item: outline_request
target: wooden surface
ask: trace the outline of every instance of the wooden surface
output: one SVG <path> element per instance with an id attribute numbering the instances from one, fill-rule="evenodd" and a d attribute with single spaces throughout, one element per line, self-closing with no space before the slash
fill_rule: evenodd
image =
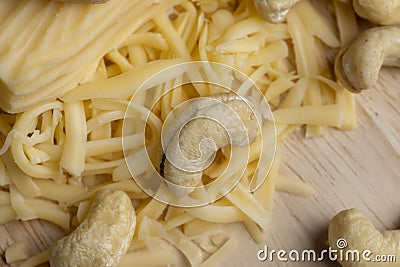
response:
<path id="1" fill-rule="evenodd" d="M 382 71 L 377 86 L 357 96 L 358 126 L 356 130 L 346 132 L 330 129 L 322 138 L 306 139 L 301 131 L 294 133 L 278 146 L 278 152 L 284 161 L 282 172 L 299 177 L 317 189 L 315 196 L 307 199 L 281 192 L 276 194 L 271 229 L 266 234 L 265 244 L 271 249 L 299 250 L 306 249 L 320 250 L 327 247 L 327 226 L 330 218 L 339 211 L 346 208 L 355 207 L 363 211 L 379 229 L 394 229 L 400 226 L 400 174 L 400 70 L 386 68 Z M 23 242 L 28 246 L 30 255 L 37 253 L 63 235 L 58 228 L 46 222 L 32 221 L 34 222 L 15 222 L 0 226 L 0 266 L 5 266 L 4 252 L 6 247 L 16 242 Z M 232 255 L 227 255 L 225 262 L 221 263 L 222 266 L 280 266 L 339 266 L 328 261 L 323 263 L 297 262 L 261 262 L 257 260 L 257 251 L 265 245 L 256 245 L 247 234 L 242 225 L 229 225 L 230 234 L 238 240 L 237 249 Z"/>

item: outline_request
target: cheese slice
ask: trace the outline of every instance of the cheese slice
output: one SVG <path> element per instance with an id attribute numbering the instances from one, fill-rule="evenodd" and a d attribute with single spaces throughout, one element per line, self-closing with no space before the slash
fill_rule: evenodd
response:
<path id="1" fill-rule="evenodd" d="M 10 113 L 21 112 L 34 105 L 49 99 L 61 96 L 78 85 L 91 80 L 101 59 L 109 52 L 118 47 L 136 30 L 145 22 L 153 18 L 157 11 L 180 2 L 176 0 L 171 0 L 156 4 L 151 0 L 115 0 L 99 5 L 80 5 L 43 0 L 31 1 L 23 1 L 5 0 L 0 2 L 0 29 L 2 33 L 0 37 L 0 93 L 2 97 L 0 101 L 0 108 Z M 1 12 L 5 9 L 9 12 Z"/>

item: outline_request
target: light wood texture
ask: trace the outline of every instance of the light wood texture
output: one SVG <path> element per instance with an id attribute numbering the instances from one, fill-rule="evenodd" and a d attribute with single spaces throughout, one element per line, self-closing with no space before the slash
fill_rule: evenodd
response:
<path id="1" fill-rule="evenodd" d="M 373 88 L 357 96 L 358 126 L 356 130 L 345 132 L 331 129 L 322 137 L 310 139 L 304 137 L 304 133 L 300 131 L 293 134 L 278 145 L 278 152 L 285 163 L 281 172 L 299 177 L 317 189 L 315 196 L 311 198 L 304 198 L 281 192 L 276 194 L 271 229 L 265 234 L 265 244 L 254 244 L 242 225 L 228 225 L 230 233 L 237 241 L 237 250 L 231 255 L 226 255 L 226 261 L 220 264 L 224 266 L 273 266 L 339 266 L 329 261 L 316 263 L 304 262 L 261 262 L 257 260 L 257 251 L 267 245 L 272 250 L 311 249 L 321 250 L 327 248 L 327 226 L 330 218 L 339 211 L 346 208 L 355 207 L 363 211 L 380 230 L 398 228 L 400 220 L 400 103 L 400 70 L 385 68 L 381 73 L 378 84 Z M 45 222 L 34 221 L 32 222 L 14 222 L 0 226 L 0 266 L 5 266 L 4 251 L 10 245 L 16 242 L 24 242 L 28 247 L 29 255 L 35 255 L 64 234 L 57 227 Z"/>
<path id="2" fill-rule="evenodd" d="M 358 127 L 354 130 L 345 132 L 331 129 L 321 138 L 306 139 L 303 132 L 295 133 L 278 145 L 278 150 L 285 163 L 282 172 L 299 177 L 316 188 L 317 192 L 314 197 L 307 199 L 284 193 L 278 193 L 275 199 L 275 203 L 271 231 L 266 234 L 265 244 L 256 245 L 252 248 L 252 254 L 246 254 L 242 259 L 228 260 L 238 266 L 340 266 L 328 260 L 324 262 L 272 262 L 267 261 L 261 264 L 256 258 L 257 250 L 263 248 L 266 244 L 271 249 L 297 250 L 312 249 L 319 251 L 327 248 L 327 229 L 329 221 L 340 210 L 354 207 L 360 209 L 376 226 L 379 230 L 400 228 L 400 73 L 399 69 L 385 68 L 381 73 L 378 84 L 373 88 L 357 96 Z"/>

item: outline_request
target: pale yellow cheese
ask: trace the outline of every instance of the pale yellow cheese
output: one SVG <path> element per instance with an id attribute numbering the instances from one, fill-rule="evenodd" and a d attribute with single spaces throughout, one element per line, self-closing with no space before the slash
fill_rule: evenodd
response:
<path id="1" fill-rule="evenodd" d="M 24 9 L 19 8 L 15 1 L 9 1 L 15 3 L 10 15 L 0 25 L 2 30 L 0 52 L 1 59 L 0 70 L 1 83 L 0 87 L 3 97 L 0 102 L 0 107 L 10 112 L 21 111 L 34 104 L 50 98 L 59 96 L 72 89 L 80 83 L 86 82 L 94 73 L 98 62 L 105 54 L 121 44 L 134 30 L 141 26 L 141 21 L 149 21 L 161 7 L 152 5 L 154 1 L 110 1 L 103 5 L 95 5 L 83 7 L 79 5 L 63 4 L 52 1 L 27 1 Z M 163 9 L 179 1 L 162 1 Z M 10 41 L 17 40 L 16 44 Z M 21 101 L 24 97 L 25 101 Z"/>
<path id="2" fill-rule="evenodd" d="M 27 249 L 24 243 L 14 243 L 14 244 L 6 248 L 5 255 L 6 261 L 8 264 L 23 260 L 27 259 Z"/>
<path id="3" fill-rule="evenodd" d="M 294 6 L 288 17 L 287 23 L 272 25 L 257 17 L 248 7 L 251 1 L 241 1 L 236 8 L 214 0 L 197 4 L 187 0 L 146 1 L 119 1 L 98 25 L 91 25 L 92 21 L 83 14 L 94 10 L 87 6 L 74 15 L 61 12 L 53 22 L 49 15 L 58 3 L 47 4 L 47 9 L 39 10 L 39 4 L 45 5 L 39 0 L 31 10 L 19 11 L 24 15 L 31 15 L 32 25 L 24 29 L 28 17 L 0 22 L 0 29 L 13 38 L 13 42 L 1 35 L 0 60 L 10 69 L 0 74 L 15 75 L 15 92 L 9 89 L 9 83 L 0 104 L 23 109 L 46 98 L 53 99 L 60 96 L 60 100 L 38 105 L 17 116 L 16 122 L 0 119 L 0 130 L 3 139 L 8 135 L 16 165 L 26 179 L 4 178 L 2 184 L 11 186 L 0 191 L 1 223 L 19 218 L 26 220 L 39 218 L 48 220 L 64 228 L 70 228 L 84 219 L 93 197 L 99 189 L 123 190 L 128 193 L 137 212 L 137 230 L 129 251 L 120 266 L 150 266 L 154 264 L 174 264 L 179 262 L 177 254 L 163 249 L 159 237 L 164 238 L 185 255 L 192 265 L 213 266 L 237 248 L 233 240 L 226 241 L 218 230 L 221 223 L 242 222 L 253 239 L 262 244 L 264 240 L 263 231 L 269 227 L 274 191 L 281 190 L 305 196 L 311 195 L 311 188 L 300 181 L 291 179 L 279 174 L 279 160 L 272 167 L 271 172 L 267 175 L 273 155 L 259 155 L 264 148 L 273 149 L 275 143 L 303 125 L 307 124 L 307 135 L 313 136 L 323 133 L 321 126 L 333 126 L 345 129 L 355 125 L 354 97 L 331 79 L 329 65 L 324 52 L 327 45 L 337 46 L 339 38 L 335 28 L 321 17 L 309 2 Z M 222 184 L 228 187 L 239 172 L 237 166 L 244 166 L 244 176 L 235 188 L 215 203 L 195 208 L 172 207 L 149 197 L 133 179 L 125 160 L 134 160 L 135 166 L 143 173 L 147 172 L 142 123 L 148 114 L 146 141 L 150 154 L 158 154 L 159 142 L 156 137 L 160 134 L 163 121 L 171 110 L 189 98 L 220 92 L 221 88 L 207 84 L 181 85 L 181 81 L 219 78 L 232 81 L 233 72 L 216 70 L 208 63 L 201 71 L 191 72 L 182 64 L 189 60 L 212 60 L 235 68 L 252 79 L 240 86 L 240 91 L 248 91 L 254 82 L 273 106 L 275 121 L 263 124 L 262 135 L 249 147 L 249 162 L 242 162 L 229 156 L 230 151 L 242 155 L 247 148 L 224 149 L 221 161 L 214 162 L 204 173 L 216 181 L 207 190 L 197 190 L 190 196 L 196 199 L 205 199 L 220 194 Z M 9 62 L 21 60 L 39 43 L 39 36 L 49 53 L 40 58 L 41 49 L 19 67 L 26 69 L 26 77 L 18 77 L 18 66 Z M 0 1 L 0 17 L 17 12 L 10 0 Z M 21 49 L 14 59 L 1 51 L 2 46 L 13 45 Z M 165 72 L 139 90 L 140 85 L 159 71 L 179 64 L 178 68 Z M 27 266 L 48 260 L 45 253 L 27 260 Z M 150 112 L 149 103 L 160 98 L 170 87 L 177 88 L 158 102 Z M 78 207 L 71 224 L 65 207 Z M 260 182 L 267 179 L 253 195 L 248 189 Z M 93 31 L 91 38 L 75 37 L 77 27 L 87 37 Z M 9 172 L 7 163 L 2 165 L 0 159 L 0 174 Z M 116 16 L 120 16 L 120 25 L 111 26 Z M 315 25 L 308 13 L 316 15 L 319 23 Z M 50 22 L 54 23 L 46 34 L 42 29 Z M 229 172 L 223 173 L 229 162 L 235 166 Z M 136 92 L 134 105 L 128 110 L 130 100 Z M 30 40 L 28 32 L 37 28 Z M 213 254 L 205 260 L 204 251 Z M 72 42 L 63 43 L 63 36 Z M 58 58 L 51 68 L 47 65 Z M 206 13 L 212 9 L 218 10 L 212 14 Z M 67 174 L 60 174 L 60 166 Z M 98 36 L 101 29 L 110 26 Z M 55 43 L 59 48 L 49 49 Z M 62 63 L 69 63 L 63 70 Z"/>
<path id="4" fill-rule="evenodd" d="M 21 263 L 20 267 L 34 267 L 47 262 L 49 258 L 49 255 L 48 250 L 43 251 L 31 257 L 25 261 L 26 262 Z"/>

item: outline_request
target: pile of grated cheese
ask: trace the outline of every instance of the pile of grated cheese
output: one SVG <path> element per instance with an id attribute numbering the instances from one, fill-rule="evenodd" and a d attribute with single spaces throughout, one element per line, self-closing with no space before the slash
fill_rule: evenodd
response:
<path id="1" fill-rule="evenodd" d="M 321 136 L 329 126 L 345 130 L 354 128 L 356 124 L 354 96 L 333 80 L 331 63 L 326 54 L 344 44 L 357 34 L 357 26 L 350 1 L 326 1 L 322 9 L 307 0 L 301 1 L 288 13 L 286 21 L 280 24 L 271 24 L 258 17 L 251 0 L 236 1 L 232 0 L 112 0 L 102 5 L 76 5 L 44 0 L 28 1 L 1 0 L 0 5 L 0 101 L 0 144 L 4 144 L 0 152 L 0 223 L 21 220 L 44 219 L 68 230 L 74 229 L 85 217 L 94 196 L 99 189 L 123 190 L 129 194 L 137 211 L 137 228 L 128 253 L 119 266 L 156 266 L 181 263 L 175 249 L 183 253 L 192 266 L 211 266 L 234 248 L 234 238 L 216 227 L 226 223 L 243 222 L 255 242 L 263 242 L 272 212 L 275 190 L 283 190 L 309 197 L 314 190 L 296 178 L 288 177 L 278 172 L 282 159 L 275 160 L 266 180 L 253 195 L 246 189 L 256 169 L 261 144 L 259 139 L 251 147 L 252 155 L 240 183 L 223 198 L 211 204 L 196 208 L 180 208 L 167 205 L 149 197 L 134 181 L 125 163 L 122 144 L 122 131 L 125 112 L 131 98 L 142 83 L 157 72 L 179 63 L 198 60 L 222 63 L 240 70 L 256 83 L 272 107 L 278 141 L 301 127 L 305 127 L 307 137 Z M 212 94 L 212 87 L 200 89 L 192 88 L 186 93 L 172 93 L 164 97 L 153 113 L 152 130 L 158 131 L 169 112 L 180 103 L 190 98 Z M 218 161 L 205 171 L 205 175 L 214 179 L 222 173 L 230 158 L 224 153 Z M 46 261 L 48 256 L 45 251 L 24 261 L 22 266 L 34 266 Z M 158 98 L 167 88 L 161 85 L 153 94 L 142 99 L 144 105 L 147 97 Z M 133 145 L 131 157 L 139 159 L 143 150 Z M 133 130 L 131 138 L 143 133 Z M 151 145 L 157 142 L 146 136 Z"/>

